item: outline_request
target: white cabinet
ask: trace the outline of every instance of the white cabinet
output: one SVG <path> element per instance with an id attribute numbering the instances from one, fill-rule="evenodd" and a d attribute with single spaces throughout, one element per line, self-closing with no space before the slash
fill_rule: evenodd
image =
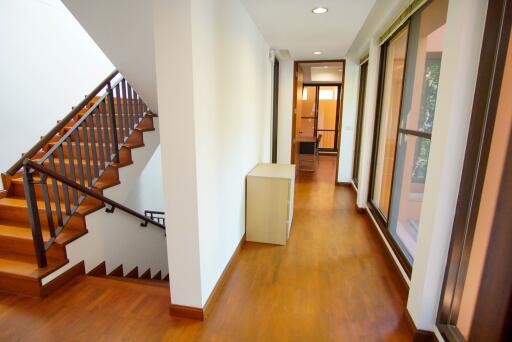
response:
<path id="1" fill-rule="evenodd" d="M 293 214 L 294 189 L 295 177 L 295 165 L 283 164 L 259 164 L 247 175 L 246 214 L 246 240 L 250 241 L 285 245 L 289 237 Z"/>

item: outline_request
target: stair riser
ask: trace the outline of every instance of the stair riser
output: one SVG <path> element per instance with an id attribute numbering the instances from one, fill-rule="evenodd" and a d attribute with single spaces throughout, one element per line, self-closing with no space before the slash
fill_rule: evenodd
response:
<path id="1" fill-rule="evenodd" d="M 115 185 L 119 183 L 118 173 L 116 169 L 111 167 L 104 172 L 100 178 L 103 184 L 108 184 Z M 13 196 L 21 197 L 25 197 L 25 191 L 23 183 L 16 182 L 11 186 Z M 34 187 L 37 199 L 44 200 L 43 186 L 40 184 L 34 184 Z M 48 193 L 50 201 L 54 201 L 55 197 L 53 189 L 52 182 L 48 180 Z M 59 198 L 63 198 L 64 193 L 63 189 L 62 184 L 58 183 L 58 188 Z M 71 199 L 73 192 L 72 188 L 68 186 L 68 190 L 67 192 Z M 101 190 L 96 190 L 101 194 Z M 76 180 L 78 183 L 79 181 L 77 178 Z M 87 180 L 86 183 L 87 186 Z"/>
<path id="2" fill-rule="evenodd" d="M 4 274 L 0 274 L 0 292 L 6 293 L 25 296 L 36 297 L 41 297 L 41 288 L 37 279 L 32 279 L 20 278 L 11 276 Z"/>
<path id="3" fill-rule="evenodd" d="M 0 236 L 0 249 L 5 252 L 10 253 L 15 253 L 33 256 L 34 258 L 34 262 L 36 262 L 35 253 L 35 249 L 34 244 L 32 240 L 23 239 L 12 237 Z M 64 247 L 53 244 L 50 248 L 46 253 L 48 259 L 58 260 L 62 260 L 66 258 L 66 252 Z"/>
<path id="4" fill-rule="evenodd" d="M 141 144 L 143 141 L 142 132 L 135 130 L 125 141 L 130 144 L 137 145 Z M 94 131 L 95 142 L 98 143 L 98 135 L 101 134 L 103 144 L 106 145 L 105 135 L 108 131 L 110 142 L 110 151 L 112 154 L 112 139 L 111 130 L 99 129 Z M 83 130 L 80 128 L 78 129 L 79 139 L 80 142 L 84 142 L 84 137 Z M 88 129 L 87 134 L 87 140 L 90 144 L 91 141 L 90 136 L 90 132 Z M 118 140 L 122 137 L 118 134 Z M 105 149 L 106 151 L 106 146 Z"/>
<path id="5" fill-rule="evenodd" d="M 141 120 L 138 116 L 130 114 L 131 115 L 121 115 L 115 114 L 116 122 L 116 126 L 118 129 L 122 127 L 126 130 L 126 126 L 128 123 L 128 127 L 132 127 L 136 126 L 136 123 Z M 106 127 L 111 128 L 110 121 L 110 115 L 99 114 L 99 125 L 97 120 L 97 115 L 93 115 L 93 123 L 94 127 Z M 75 125 L 77 121 L 74 120 L 73 120 L 65 127 L 71 127 Z M 87 127 L 90 128 L 90 123 L 91 117 L 87 121 Z M 81 117 L 77 117 L 77 120 L 80 118 Z"/>
<path id="6" fill-rule="evenodd" d="M 0 205 L 0 219 L 4 219 L 18 223 L 24 225 L 30 225 L 28 213 L 28 208 L 20 207 Z M 66 226 L 73 229 L 85 229 L 85 218 L 81 215 L 76 214 L 71 217 Z M 48 228 L 48 223 L 46 215 L 44 208 L 38 208 L 40 221 L 42 228 Z M 57 225 L 57 217 L 56 212 L 53 212 L 53 216 L 54 224 Z M 62 212 L 63 216 L 65 215 L 64 209 Z"/>
<path id="7" fill-rule="evenodd" d="M 120 163 L 126 163 L 131 162 L 131 150 L 125 147 L 121 147 L 120 152 Z M 72 156 L 73 160 L 77 160 L 77 155 L 76 144 L 73 143 L 71 147 L 72 149 L 72 154 L 69 153 L 67 143 L 63 144 L 63 150 L 64 158 L 69 159 L 70 154 Z M 99 147 L 99 145 L 95 145 L 96 156 L 97 164 L 99 167 L 100 157 L 100 150 L 104 151 L 103 152 L 103 156 L 105 157 L 105 150 Z M 85 158 L 85 145 L 81 144 L 80 147 L 80 154 L 83 161 Z M 86 146 L 88 147 L 88 152 L 91 163 L 93 158 L 92 151 L 92 146 L 90 143 Z"/>

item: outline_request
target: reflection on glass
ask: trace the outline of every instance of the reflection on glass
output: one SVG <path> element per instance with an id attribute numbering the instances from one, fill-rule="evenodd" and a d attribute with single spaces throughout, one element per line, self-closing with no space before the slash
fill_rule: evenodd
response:
<path id="1" fill-rule="evenodd" d="M 375 167 L 375 174 L 372 198 L 373 203 L 381 212 L 386 217 L 388 216 L 392 177 L 397 133 L 401 99 L 405 60 L 407 44 L 407 38 L 408 28 L 404 27 L 390 42 L 387 48 L 386 55 L 386 65 L 380 121 L 380 125 L 379 138 L 377 148 L 377 161 Z"/>
<path id="2" fill-rule="evenodd" d="M 316 102 L 316 98 L 317 94 L 316 90 L 316 86 L 304 86 L 302 94 L 302 99 L 300 107 L 300 119 L 295 123 L 300 127 L 297 127 L 298 132 L 300 137 L 314 137 L 315 128 Z"/>
<path id="3" fill-rule="evenodd" d="M 407 128 L 399 137 L 399 145 L 397 149 L 391 213 L 389 219 L 389 229 L 411 264 L 415 254 L 423 195 L 423 190 L 427 172 L 428 160 L 430 145 L 430 134 L 432 130 L 437 98 L 437 94 L 441 65 L 443 44 L 448 0 L 437 0 L 432 2 L 421 12 L 412 18 L 410 25 L 408 56 L 404 85 L 405 85 L 402 104 L 401 128 Z"/>
<path id="4" fill-rule="evenodd" d="M 317 136 L 322 135 L 320 142 L 319 148 L 324 149 L 335 149 L 335 137 L 337 110 L 337 94 L 338 86 L 320 86 L 319 89 L 318 113 L 317 126 Z"/>
<path id="5" fill-rule="evenodd" d="M 400 134 L 397 158 L 397 172 L 399 172 L 400 180 L 395 187 L 394 196 L 393 210 L 398 212 L 397 217 L 393 219 L 393 223 L 390 227 L 390 231 L 404 251 L 406 256 L 411 262 L 415 252 L 420 217 L 421 207 L 423 200 L 424 187 L 430 146 L 430 139 L 421 138 L 413 135 Z"/>

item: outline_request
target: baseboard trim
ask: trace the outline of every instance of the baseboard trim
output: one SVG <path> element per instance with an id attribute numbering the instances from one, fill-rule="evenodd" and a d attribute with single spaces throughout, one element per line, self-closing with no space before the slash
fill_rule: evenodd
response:
<path id="1" fill-rule="evenodd" d="M 369 209 L 365 208 L 364 210 L 371 223 L 375 227 L 373 227 L 378 240 L 381 247 L 384 252 L 387 261 L 396 272 L 401 287 L 404 295 L 407 299 L 410 287 L 402 272 L 401 267 L 397 261 L 395 261 L 394 257 L 391 250 L 387 245 L 385 239 L 379 231 L 379 228 Z"/>
<path id="2" fill-rule="evenodd" d="M 210 295 L 207 300 L 203 308 L 199 308 L 180 305 L 172 304 L 172 297 L 169 309 L 170 315 L 180 317 L 203 321 L 210 315 L 221 292 L 226 282 L 233 270 L 235 262 L 239 258 L 241 250 L 245 242 L 245 234 L 244 234 L 229 261 L 223 271 Z"/>
<path id="3" fill-rule="evenodd" d="M 229 261 L 217 282 L 214 288 L 205 304 L 204 311 L 203 309 L 205 318 L 210 314 L 227 280 L 231 274 L 234 267 L 235 261 L 239 259 L 241 250 L 245 242 L 246 237 L 245 232 L 231 257 Z"/>
<path id="4" fill-rule="evenodd" d="M 84 261 L 81 262 L 72 267 L 61 274 L 46 284 L 42 286 L 41 291 L 41 297 L 45 297 L 49 295 L 57 290 L 66 284 L 74 278 L 80 275 L 85 275 L 85 268 Z"/>
<path id="5" fill-rule="evenodd" d="M 203 321 L 205 318 L 204 313 L 204 309 L 200 308 L 185 306 L 170 303 L 169 310 L 170 315 L 183 318 L 187 318 L 197 320 Z"/>
<path id="6" fill-rule="evenodd" d="M 352 187 L 352 182 L 342 182 L 336 181 L 336 186 L 341 186 Z"/>
<path id="7" fill-rule="evenodd" d="M 98 265 L 86 274 L 93 276 L 97 276 L 99 277 L 102 276 L 106 276 L 106 264 L 104 260 L 103 262 Z"/>
<path id="8" fill-rule="evenodd" d="M 413 338 L 413 342 L 439 342 L 434 332 L 418 329 L 417 328 L 407 308 L 406 307 L 405 312 L 406 320 L 410 328 L 413 332 L 414 334 Z"/>

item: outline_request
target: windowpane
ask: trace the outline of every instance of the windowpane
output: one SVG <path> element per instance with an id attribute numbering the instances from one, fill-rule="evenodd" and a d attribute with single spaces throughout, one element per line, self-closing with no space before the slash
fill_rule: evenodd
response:
<path id="1" fill-rule="evenodd" d="M 317 94 L 315 86 L 304 86 L 302 94 L 302 100 L 298 106 L 297 110 L 300 114 L 300 120 L 297 120 L 296 125 L 297 132 L 299 137 L 314 137 L 315 122 L 316 108 L 316 94 Z"/>
<path id="2" fill-rule="evenodd" d="M 448 0 L 438 0 L 433 2 L 420 13 L 412 18 L 410 26 L 409 53 L 408 57 L 402 110 L 403 114 L 401 127 L 405 127 L 408 129 L 431 133 L 432 131 L 440 72 Z"/>
<path id="3" fill-rule="evenodd" d="M 387 48 L 386 55 L 386 60 L 385 75 L 380 118 L 380 126 L 378 134 L 377 157 L 372 198 L 373 203 L 381 212 L 386 217 L 388 217 L 394 159 L 400 107 L 406 51 L 408 29 L 406 27 L 391 40 Z"/>
<path id="4" fill-rule="evenodd" d="M 390 216 L 390 230 L 395 239 L 404 252 L 408 260 L 412 262 L 416 247 L 421 208 L 423 200 L 424 187 L 427 169 L 430 144 L 430 139 L 422 138 L 412 135 L 400 134 L 399 139 L 399 145 L 397 151 L 397 160 L 395 174 L 396 179 L 393 191 L 393 204 L 392 213 Z"/>
<path id="5" fill-rule="evenodd" d="M 413 16 L 409 28 L 408 57 L 405 75 L 401 122 L 401 127 L 407 128 L 406 134 L 400 134 L 396 157 L 394 183 L 392 193 L 392 204 L 388 222 L 388 226 L 393 236 L 411 264 L 413 260 L 416 247 L 421 208 L 423 199 L 423 191 L 427 170 L 430 142 L 429 134 L 424 137 L 424 133 L 431 133 L 432 129 L 436 104 L 441 62 L 448 0 L 437 0 L 430 3 L 424 10 Z"/>

